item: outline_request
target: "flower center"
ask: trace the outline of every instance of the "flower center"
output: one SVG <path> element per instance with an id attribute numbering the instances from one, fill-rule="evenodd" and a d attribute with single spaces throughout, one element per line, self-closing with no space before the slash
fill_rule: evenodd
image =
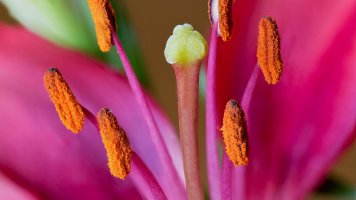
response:
<path id="1" fill-rule="evenodd" d="M 178 26 L 174 29 L 173 34 L 168 40 L 165 50 L 165 56 L 168 63 L 172 64 L 176 74 L 179 118 L 179 125 L 187 192 L 189 199 L 204 199 L 201 181 L 199 163 L 197 121 L 199 71 L 201 62 L 207 53 L 207 45 L 204 38 L 188 24 Z M 125 132 L 119 125 L 117 120 L 113 113 L 107 108 L 101 109 L 96 117 L 83 106 L 79 104 L 69 87 L 58 70 L 53 68 L 48 71 L 44 77 L 45 86 L 63 124 L 72 132 L 77 133 L 82 130 L 85 116 L 98 128 L 108 157 L 108 166 L 112 175 L 124 180 L 132 170 L 134 181 L 138 187 L 142 187 L 141 181 L 147 185 L 141 191 L 147 191 L 147 186 L 152 193 L 145 196 L 153 195 L 157 199 L 166 199 L 164 192 L 155 178 L 136 153 L 131 148 Z M 271 17 L 265 17 L 260 20 L 257 53 L 257 60 L 258 64 L 253 71 L 240 104 L 236 100 L 231 100 L 227 103 L 223 118 L 223 124 L 221 129 L 226 152 L 223 159 L 221 193 L 222 199 L 231 199 L 231 177 L 232 163 L 237 166 L 245 166 L 249 163 L 248 150 L 248 132 L 245 114 L 248 110 L 259 72 L 258 65 L 261 69 L 268 84 L 276 84 L 280 79 L 283 69 L 283 64 L 280 51 L 280 42 L 277 24 Z M 143 115 L 159 157 L 164 165 L 166 173 L 166 179 L 174 181 L 179 179 L 172 162 L 172 160 L 164 143 L 159 129 L 130 63 L 116 33 L 114 11 L 108 0 L 88 0 L 95 26 L 98 44 L 101 50 L 105 52 L 110 50 L 111 46 L 115 45 L 124 67 L 129 82 Z M 232 10 L 233 0 L 209 0 L 209 6 L 210 18 L 213 24 L 214 37 L 209 60 L 208 77 L 213 77 L 212 83 L 209 82 L 209 88 L 207 98 L 207 112 L 214 117 L 206 122 L 213 122 L 212 130 L 216 129 L 216 106 L 215 85 L 216 33 L 220 35 L 223 41 L 227 41 L 231 38 L 232 28 Z M 180 182 L 171 188 L 177 199 L 185 199 L 185 191 Z M 212 150 L 216 157 L 216 135 L 209 143 L 213 143 Z M 216 177 L 212 181 L 220 181 Z M 216 134 L 215 130 L 211 133 Z"/>

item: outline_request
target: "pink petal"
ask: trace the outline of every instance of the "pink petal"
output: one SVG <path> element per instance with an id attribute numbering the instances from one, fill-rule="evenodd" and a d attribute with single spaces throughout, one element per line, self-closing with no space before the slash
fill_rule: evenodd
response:
<path id="1" fill-rule="evenodd" d="M 116 180 L 111 176 L 107 167 L 106 155 L 99 134 L 87 120 L 84 130 L 78 135 L 72 134 L 63 127 L 43 87 L 42 76 L 47 69 L 54 66 L 59 69 L 71 87 L 79 102 L 95 114 L 104 106 L 112 109 L 118 120 L 127 133 L 133 148 L 141 157 L 158 178 L 162 185 L 168 188 L 171 184 L 166 181 L 160 171 L 155 150 L 148 138 L 146 128 L 126 80 L 104 66 L 77 53 L 61 49 L 48 43 L 20 28 L 12 27 L 12 28 L 0 25 L 0 41 L 2 45 L 0 52 L 0 95 L 0 119 L 1 123 L 0 130 L 0 171 L 5 167 L 22 179 L 36 191 L 52 199 L 110 199 L 120 197 L 135 199 L 140 198 L 129 180 L 121 181 Z M 151 102 L 166 143 L 179 171 L 182 172 L 180 149 L 174 130 L 155 104 Z"/>
<path id="2" fill-rule="evenodd" d="M 36 195 L 27 190 L 11 180 L 10 178 L 5 176 L 4 174 L 0 173 L 0 199 L 22 200 L 35 200 L 40 198 L 36 196 Z"/>
<path id="3" fill-rule="evenodd" d="M 335 158 L 354 135 L 353 131 L 356 113 L 356 91 L 354 86 L 356 82 L 355 57 L 355 24 L 356 2 L 351 0 L 344 0 L 336 2 L 331 0 L 297 1 L 273 0 L 269 1 L 236 1 L 235 10 L 233 39 L 229 43 L 220 44 L 220 50 L 218 72 L 218 88 L 220 100 L 218 104 L 222 110 L 225 103 L 232 98 L 240 99 L 243 89 L 256 62 L 256 55 L 257 25 L 260 18 L 267 15 L 271 16 L 277 20 L 281 37 L 282 56 L 284 60 L 285 70 L 280 83 L 276 86 L 269 86 L 260 78 L 251 104 L 250 133 L 251 160 L 245 181 L 248 198 L 264 198 L 283 197 L 287 194 L 290 199 L 303 197 L 317 182 Z M 240 181 L 236 181 L 235 188 L 242 186 Z M 241 176 L 234 178 L 242 180 Z"/>

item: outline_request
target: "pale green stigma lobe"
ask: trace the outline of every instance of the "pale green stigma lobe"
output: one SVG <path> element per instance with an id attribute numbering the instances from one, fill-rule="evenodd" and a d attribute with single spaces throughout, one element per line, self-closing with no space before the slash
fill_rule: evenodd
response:
<path id="1" fill-rule="evenodd" d="M 207 43 L 203 36 L 198 32 L 194 30 L 190 24 L 185 24 L 181 25 L 178 25 L 174 28 L 173 33 L 169 38 L 166 44 L 165 48 L 164 53 L 166 60 L 169 64 L 174 64 L 185 65 L 201 61 L 205 56 L 207 52 Z"/>

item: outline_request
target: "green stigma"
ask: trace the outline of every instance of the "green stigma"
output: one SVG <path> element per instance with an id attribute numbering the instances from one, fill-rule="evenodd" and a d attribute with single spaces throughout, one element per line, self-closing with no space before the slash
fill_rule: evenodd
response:
<path id="1" fill-rule="evenodd" d="M 198 32 L 194 30 L 190 24 L 184 24 L 182 25 L 178 25 L 174 28 L 173 33 L 169 38 L 166 44 L 165 48 L 164 53 L 166 60 L 169 64 L 177 64 L 184 65 L 193 63 L 201 61 L 205 56 L 207 52 L 207 43 L 203 36 Z"/>

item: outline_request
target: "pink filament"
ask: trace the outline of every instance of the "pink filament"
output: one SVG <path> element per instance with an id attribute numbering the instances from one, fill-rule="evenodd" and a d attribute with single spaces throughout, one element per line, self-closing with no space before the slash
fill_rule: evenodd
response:
<path id="1" fill-rule="evenodd" d="M 117 54 L 118 54 L 120 58 L 127 76 L 128 80 L 134 95 L 141 110 L 145 121 L 148 127 L 153 143 L 156 148 L 161 161 L 165 164 L 166 176 L 165 178 L 171 180 L 174 185 L 170 189 L 170 191 L 173 191 L 177 199 L 185 199 L 185 191 L 182 183 L 174 166 L 171 158 L 165 145 L 158 127 L 144 95 L 143 91 L 132 67 L 117 35 L 113 31 L 113 40 L 117 50 Z"/>
<path id="2" fill-rule="evenodd" d="M 207 165 L 208 175 L 209 187 L 211 198 L 216 200 L 220 199 L 221 195 L 221 189 L 219 163 L 218 148 L 217 137 L 219 133 L 218 130 L 217 120 L 216 99 L 216 60 L 217 38 L 217 23 L 214 23 L 211 34 L 209 52 L 208 62 L 207 69 L 207 73 L 206 104 L 206 143 Z"/>
<path id="3" fill-rule="evenodd" d="M 130 174 L 131 177 L 135 184 L 138 188 L 140 192 L 142 192 L 144 196 L 148 199 L 157 200 L 166 200 L 167 198 L 155 177 L 154 176 L 148 168 L 140 158 L 135 152 L 132 152 L 132 157 L 131 164 L 132 170 Z"/>
<path id="4" fill-rule="evenodd" d="M 94 114 L 90 112 L 87 108 L 81 105 L 81 106 L 86 118 L 94 125 L 97 130 L 99 130 L 98 124 L 96 118 Z"/>
<path id="5" fill-rule="evenodd" d="M 241 102 L 241 106 L 243 109 L 245 113 L 247 120 L 248 118 L 248 116 L 250 104 L 255 87 L 257 82 L 258 76 L 260 70 L 258 65 L 256 64 L 254 68 L 247 84 L 245 88 L 245 89 Z"/>
<path id="6" fill-rule="evenodd" d="M 232 178 L 231 180 L 233 166 L 232 162 L 229 159 L 226 153 L 224 152 L 223 156 L 222 173 L 222 186 L 221 199 L 226 200 L 232 200 Z"/>

